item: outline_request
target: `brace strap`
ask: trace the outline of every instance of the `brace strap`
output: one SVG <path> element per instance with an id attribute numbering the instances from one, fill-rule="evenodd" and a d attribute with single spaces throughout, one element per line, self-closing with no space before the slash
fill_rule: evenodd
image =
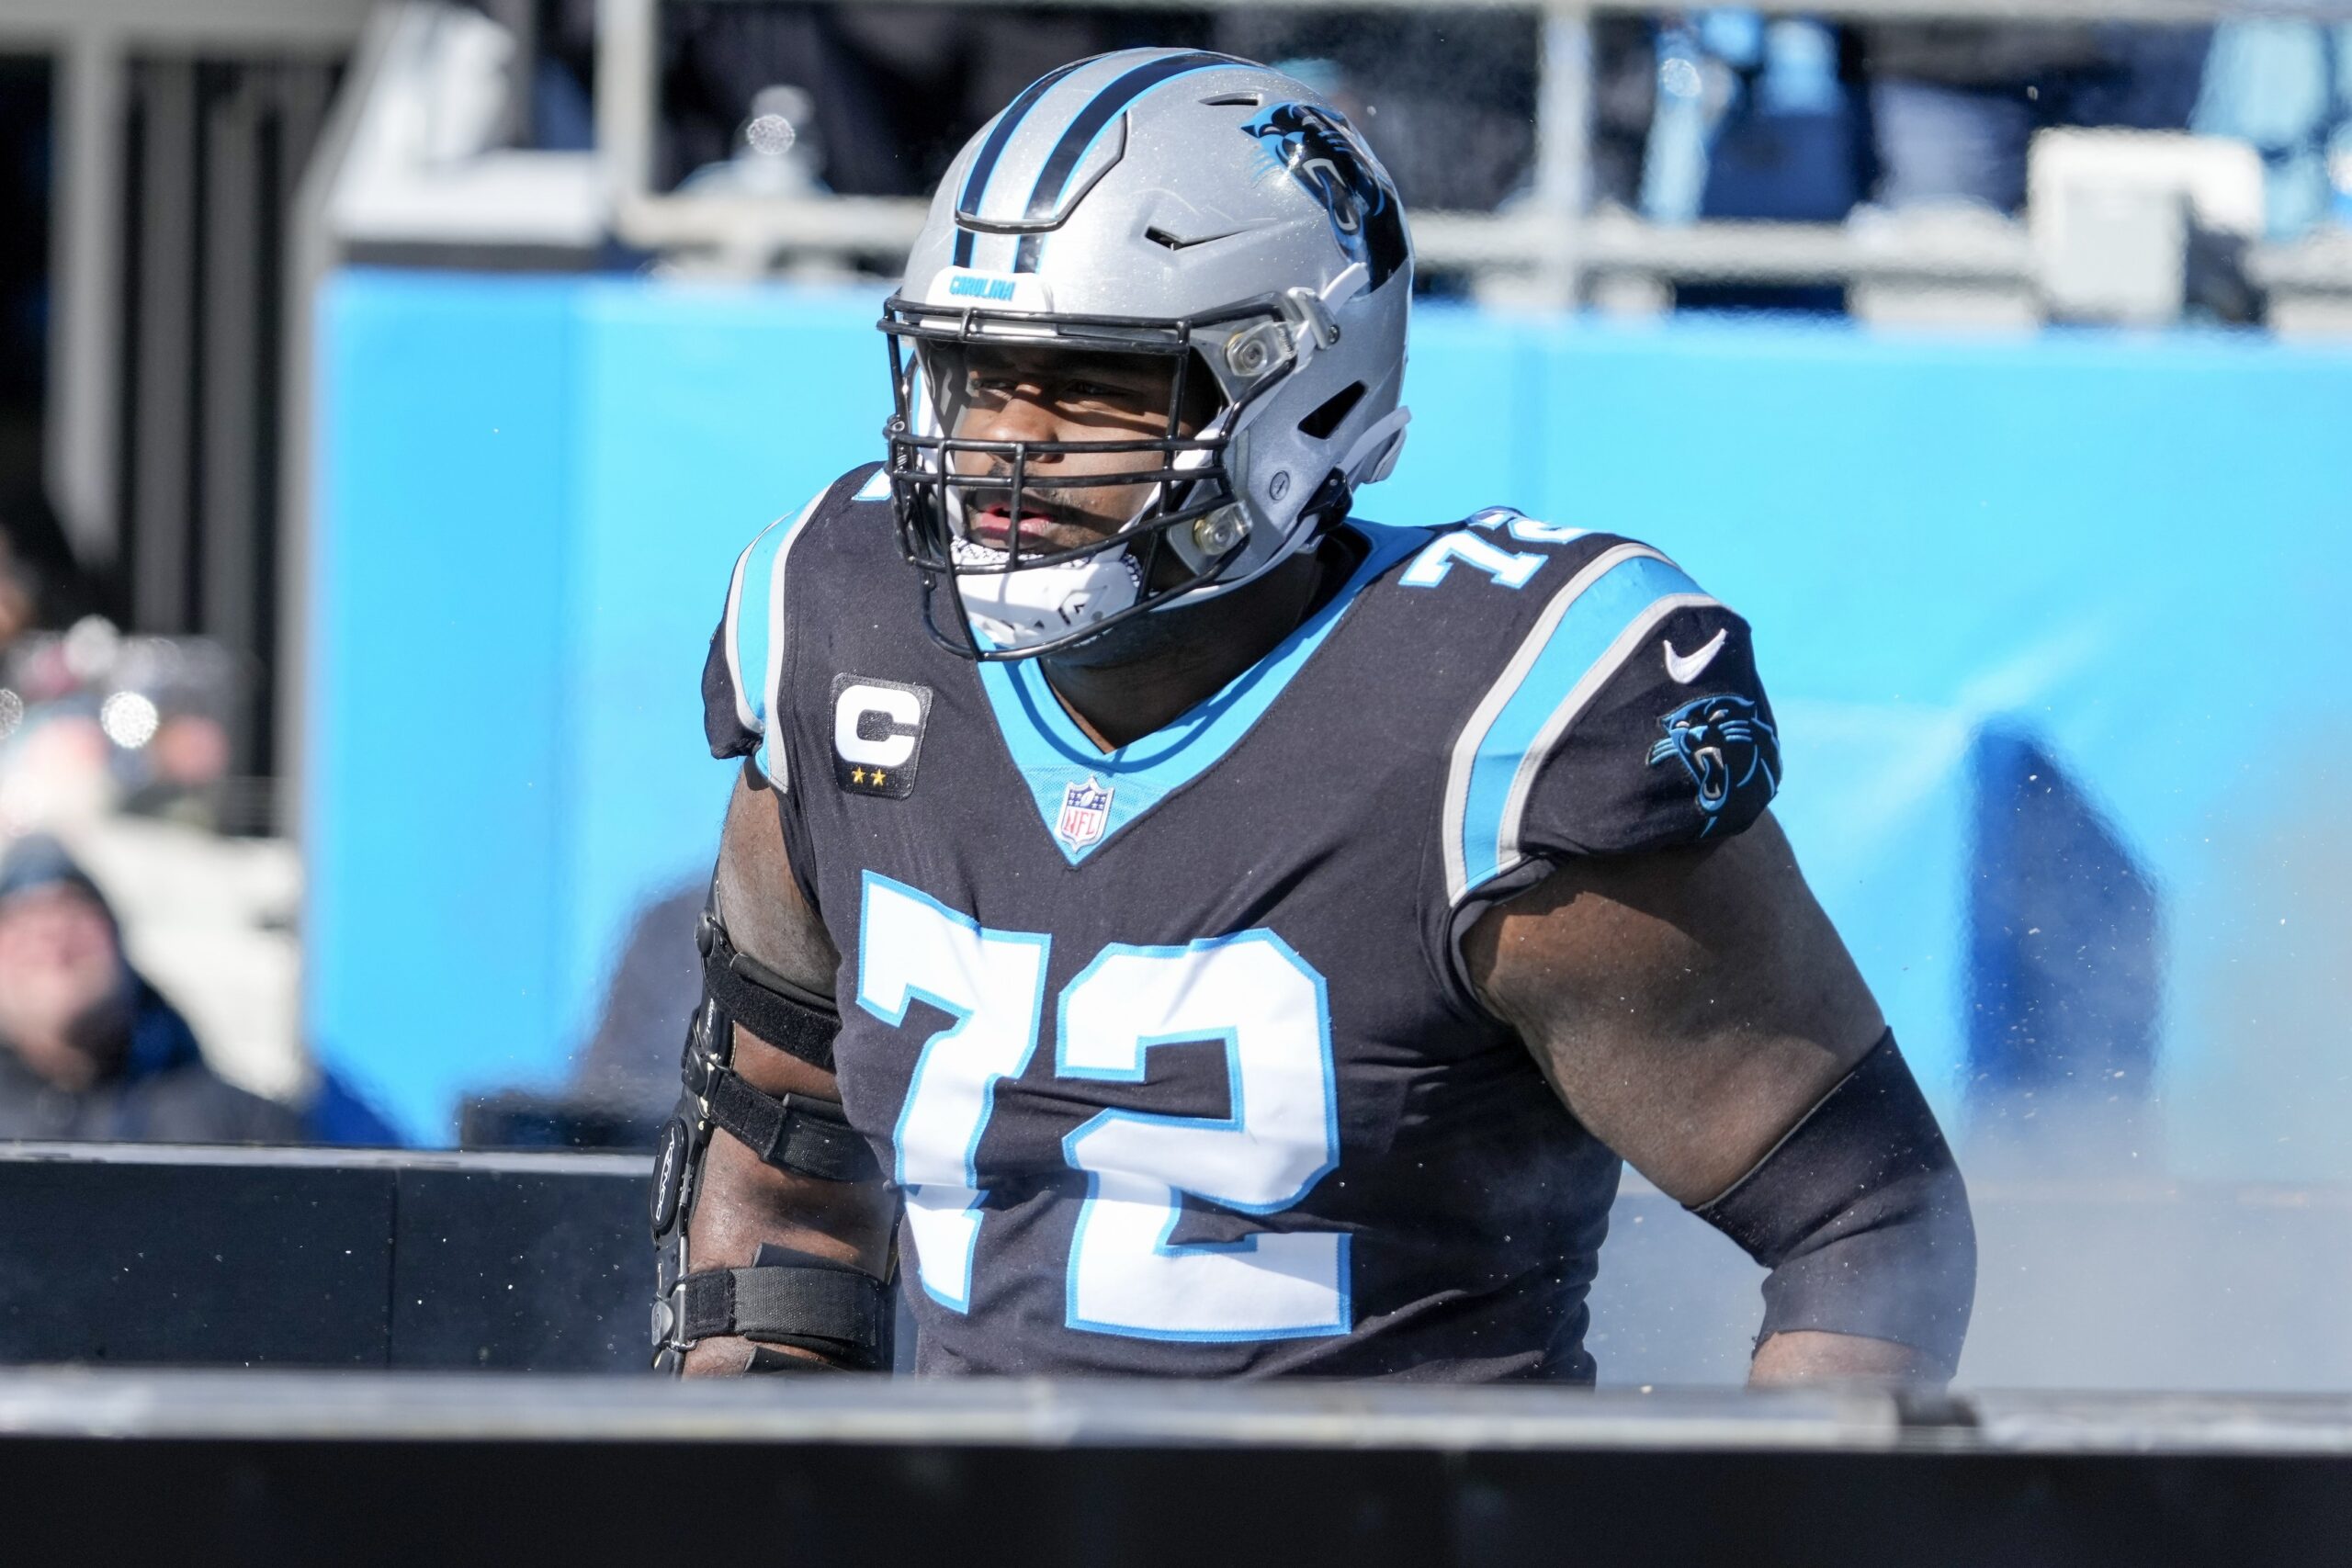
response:
<path id="1" fill-rule="evenodd" d="M 840 1028 L 838 1013 L 825 999 L 807 992 L 752 958 L 735 951 L 722 924 L 707 909 L 697 923 L 696 944 L 702 954 L 705 995 L 763 1042 L 824 1070 L 832 1070 L 832 1042 Z"/>
<path id="2" fill-rule="evenodd" d="M 682 1077 L 707 1120 L 741 1140 L 767 1166 L 836 1182 L 876 1179 L 881 1171 L 866 1141 L 851 1126 L 838 1104 L 802 1095 L 772 1096 L 753 1087 L 739 1074 L 690 1046 L 682 1064 Z"/>
<path id="3" fill-rule="evenodd" d="M 892 1305 L 884 1285 L 858 1270 L 818 1261 L 771 1245 L 762 1246 L 751 1268 L 698 1271 L 685 1275 L 654 1310 L 655 1344 L 682 1350 L 703 1338 L 732 1335 L 760 1343 L 786 1345 L 820 1353 L 837 1367 L 872 1371 L 888 1365 Z"/>

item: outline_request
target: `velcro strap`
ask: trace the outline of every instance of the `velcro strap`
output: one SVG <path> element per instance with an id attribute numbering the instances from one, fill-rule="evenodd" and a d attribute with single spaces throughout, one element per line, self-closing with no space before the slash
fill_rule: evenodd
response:
<path id="1" fill-rule="evenodd" d="M 706 1067 L 707 1085 L 701 1089 L 710 1120 L 745 1144 L 768 1166 L 834 1182 L 872 1180 L 881 1173 L 869 1145 L 850 1125 L 838 1106 L 803 1095 L 771 1096 L 756 1089 L 731 1069 Z"/>
<path id="2" fill-rule="evenodd" d="M 854 1368 L 879 1366 L 890 1307 L 882 1284 L 853 1269 L 794 1264 L 768 1264 L 751 1268 L 690 1273 L 681 1282 L 680 1341 L 689 1344 L 708 1337 L 731 1335 L 815 1349 Z"/>
<path id="3" fill-rule="evenodd" d="M 704 959 L 704 990 L 734 1020 L 765 1043 L 830 1072 L 832 1066 L 832 1042 L 840 1028 L 838 1012 L 733 947 L 723 927 L 706 912 L 697 926 L 696 940 Z"/>

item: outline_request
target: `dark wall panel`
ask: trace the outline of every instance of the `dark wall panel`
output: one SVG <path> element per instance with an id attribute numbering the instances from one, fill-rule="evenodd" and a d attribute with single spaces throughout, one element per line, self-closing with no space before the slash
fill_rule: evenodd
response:
<path id="1" fill-rule="evenodd" d="M 1540 1563 L 1818 1568 L 2039 1568 L 2105 1563 L 2339 1562 L 2352 1531 L 2352 1498 L 2341 1457 L 1710 1450 L 1705 1446 L 1530 1452 L 1306 1449 L 1259 1446 L 1136 1449 L 636 1442 L 107 1441 L 0 1438 L 0 1504 L 28 1560 L 378 1563 L 768 1560 L 845 1568 L 937 1561 L 1186 1568 L 1224 1562 L 1385 1568 L 1519 1568 Z M 144 1506 L 55 1506 L 129 1495 Z M 724 1506 L 695 1506 L 718 1487 Z"/>
<path id="2" fill-rule="evenodd" d="M 85 1157 L 12 1157 L 0 1152 L 0 1363 L 93 1362 L 187 1366 L 377 1366 L 599 1371 L 641 1370 L 651 1277 L 641 1162 L 623 1157 L 569 1162 L 550 1156 L 536 1172 L 497 1156 L 414 1164 L 364 1153 L 345 1161 L 308 1151 L 200 1151 L 175 1164 L 149 1151 L 92 1151 Z"/>
<path id="3" fill-rule="evenodd" d="M 159 1364 L 381 1366 L 386 1358 L 393 1193 L 389 1173 L 375 1170 L 244 1165 L 185 1166 L 0 1159 L 0 1362 L 74 1360 Z"/>
<path id="4" fill-rule="evenodd" d="M 616 1178 L 474 1169 L 426 1168 L 401 1172 L 393 1247 L 398 1282 L 391 1306 L 390 1363 L 396 1366 L 616 1369 L 643 1367 L 652 1281 L 644 1180 L 634 1174 Z"/>

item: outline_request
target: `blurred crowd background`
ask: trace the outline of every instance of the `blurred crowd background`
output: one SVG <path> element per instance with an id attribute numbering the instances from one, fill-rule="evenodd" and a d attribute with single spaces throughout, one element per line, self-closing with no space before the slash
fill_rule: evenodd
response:
<path id="1" fill-rule="evenodd" d="M 690 931 L 728 778 L 695 740 L 695 669 L 740 541 L 877 446 L 888 398 L 872 317 L 932 186 L 963 140 L 1036 73 L 1073 57 L 1140 43 L 1211 47 L 1279 63 L 1347 108 L 1398 179 L 1421 254 L 1412 448 L 1371 514 L 1430 523 L 1494 502 L 1654 538 L 1758 623 L 1792 767 L 1783 818 L 1944 1110 L 1984 1155 L 2044 1168 L 2300 1179 L 2349 1177 L 2351 923 L 2335 907 L 2352 841 L 2336 804 L 2352 740 L 2335 596 L 2352 553 L 2352 4 L 2254 15 L 2218 0 L 1750 8 L 772 4 L 760 0 L 0 0 L 0 1137 L 636 1145 L 666 1111 L 695 979 Z"/>

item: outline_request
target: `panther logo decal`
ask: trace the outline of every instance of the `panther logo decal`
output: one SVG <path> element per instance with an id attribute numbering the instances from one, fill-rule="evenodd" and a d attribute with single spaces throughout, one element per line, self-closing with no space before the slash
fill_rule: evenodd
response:
<path id="1" fill-rule="evenodd" d="M 1376 288 L 1405 264 L 1409 251 L 1399 202 L 1391 182 L 1353 127 L 1337 109 L 1288 100 L 1270 106 L 1243 128 L 1326 209 L 1342 253 L 1368 265 L 1368 288 Z"/>
<path id="2" fill-rule="evenodd" d="M 1697 788 L 1697 806 L 1709 818 L 1700 836 L 1706 836 L 1721 819 L 1722 811 L 1738 794 L 1760 777 L 1768 802 L 1777 788 L 1777 737 L 1772 726 L 1758 716 L 1757 702 L 1742 696 L 1724 694 L 1698 698 L 1670 710 L 1658 720 L 1665 736 L 1651 747 L 1647 761 L 1652 767 L 1669 759 L 1679 760 Z"/>

